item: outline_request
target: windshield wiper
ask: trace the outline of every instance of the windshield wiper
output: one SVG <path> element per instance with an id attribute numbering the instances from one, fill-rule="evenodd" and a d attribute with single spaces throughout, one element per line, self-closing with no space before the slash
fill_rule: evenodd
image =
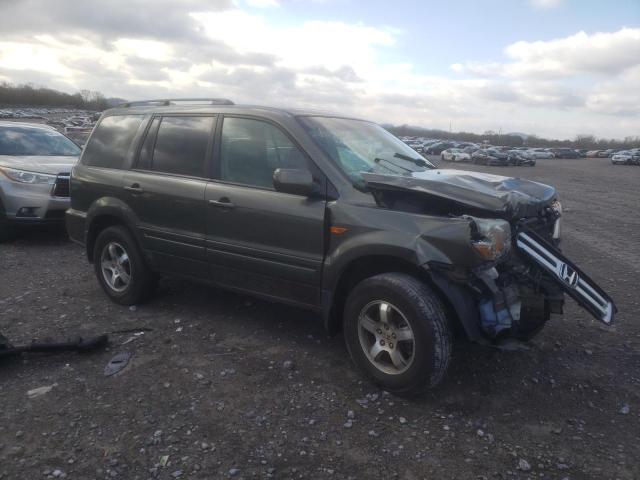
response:
<path id="1" fill-rule="evenodd" d="M 394 166 L 402 170 L 409 172 L 413 172 L 413 170 L 407 168 L 397 164 L 389 160 L 381 158 L 376 158 L 373 160 L 377 163 L 384 162 L 390 163 L 389 164 Z"/>
<path id="2" fill-rule="evenodd" d="M 394 158 L 399 158 L 403 160 L 409 161 L 420 167 L 426 167 L 431 166 L 426 161 L 422 159 L 418 159 L 399 153 L 394 153 Z"/>

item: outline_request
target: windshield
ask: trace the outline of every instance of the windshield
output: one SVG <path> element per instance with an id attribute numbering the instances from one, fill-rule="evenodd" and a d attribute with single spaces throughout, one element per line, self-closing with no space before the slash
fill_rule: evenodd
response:
<path id="1" fill-rule="evenodd" d="M 45 156 L 76 156 L 80 154 L 80 148 L 68 138 L 54 130 L 21 126 L 0 126 L 0 155 L 34 156 L 38 155 Z"/>
<path id="2" fill-rule="evenodd" d="M 414 172 L 418 172 L 436 168 L 433 164 L 403 142 L 381 127 L 373 123 L 364 121 L 331 117 L 300 117 L 300 121 L 313 139 L 328 156 L 332 158 L 341 170 L 353 181 L 354 185 L 361 188 L 365 183 L 362 176 L 362 172 L 410 176 Z"/>

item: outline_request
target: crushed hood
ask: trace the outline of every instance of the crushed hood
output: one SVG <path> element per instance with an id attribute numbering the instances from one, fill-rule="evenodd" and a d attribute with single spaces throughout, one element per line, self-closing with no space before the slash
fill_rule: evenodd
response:
<path id="1" fill-rule="evenodd" d="M 374 194 L 395 191 L 407 191 L 442 200 L 460 210 L 470 209 L 475 213 L 487 214 L 509 220 L 537 215 L 541 208 L 551 203 L 556 197 L 556 188 L 540 183 L 518 178 L 450 169 L 435 169 L 419 172 L 413 172 L 411 176 L 388 175 L 369 173 L 362 174 L 367 185 Z"/>
<path id="2" fill-rule="evenodd" d="M 69 173 L 78 160 L 78 156 L 24 156 L 0 155 L 0 166 L 37 173 L 50 174 Z"/>

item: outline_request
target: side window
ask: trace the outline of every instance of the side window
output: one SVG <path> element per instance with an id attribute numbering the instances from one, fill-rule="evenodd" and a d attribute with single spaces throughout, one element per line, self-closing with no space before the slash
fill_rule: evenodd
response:
<path id="1" fill-rule="evenodd" d="M 157 134 L 150 168 L 154 171 L 191 176 L 203 177 L 205 173 L 205 158 L 209 141 L 212 137 L 212 130 L 214 117 L 198 116 L 191 117 L 181 116 L 168 116 L 162 118 Z"/>
<path id="2" fill-rule="evenodd" d="M 142 145 L 136 166 L 137 169 L 150 170 L 153 156 L 153 149 L 155 142 L 158 126 L 160 122 L 160 117 L 155 117 L 148 130 L 144 141 Z"/>
<path id="3" fill-rule="evenodd" d="M 143 118 L 141 115 L 125 115 L 121 116 L 110 116 L 102 119 L 89 141 L 82 156 L 82 163 L 89 166 L 119 169 L 123 166 L 125 158 L 135 135 L 142 122 Z"/>
<path id="4" fill-rule="evenodd" d="M 307 169 L 308 165 L 306 158 L 302 153 L 284 134 L 280 129 L 266 122 L 258 120 L 241 118 L 226 117 L 223 124 L 221 144 L 221 164 L 220 179 L 228 181 L 248 185 L 273 189 L 273 172 L 278 168 L 290 168 Z"/>

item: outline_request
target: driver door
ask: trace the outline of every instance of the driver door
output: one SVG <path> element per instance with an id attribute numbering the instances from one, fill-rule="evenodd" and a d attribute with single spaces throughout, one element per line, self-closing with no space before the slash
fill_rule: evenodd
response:
<path id="1" fill-rule="evenodd" d="M 309 169 L 323 192 L 326 183 L 322 175 L 304 153 L 278 126 L 265 121 L 251 118 L 224 117 L 215 169 L 215 180 L 208 183 L 205 191 L 206 211 L 206 253 L 212 281 L 220 285 L 302 305 L 316 307 L 320 305 L 321 270 L 323 259 L 325 234 L 324 222 L 326 201 L 324 195 L 303 196 L 278 192 L 273 188 L 273 171 L 278 168 Z"/>

